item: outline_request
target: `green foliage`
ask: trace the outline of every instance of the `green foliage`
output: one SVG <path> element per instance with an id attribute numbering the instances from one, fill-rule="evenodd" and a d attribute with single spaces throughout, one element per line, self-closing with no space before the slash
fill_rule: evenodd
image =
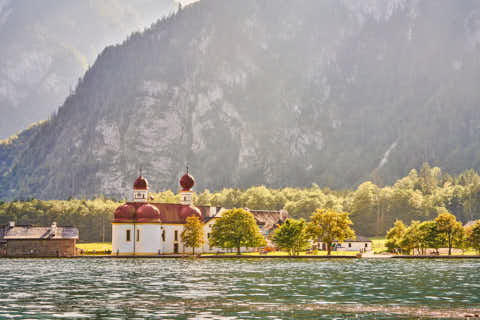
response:
<path id="1" fill-rule="evenodd" d="M 326 210 L 318 209 L 311 215 L 311 220 L 308 224 L 306 229 L 309 236 L 312 239 L 321 241 L 327 245 L 328 255 L 331 255 L 331 246 L 334 240 L 341 242 L 348 238 L 355 238 L 355 233 L 351 228 L 352 222 L 349 217 L 349 214 L 345 212 L 338 212 L 334 210 Z"/>
<path id="2" fill-rule="evenodd" d="M 437 253 L 439 248 L 448 246 L 449 250 L 448 254 L 450 255 L 453 247 L 465 250 L 469 244 L 472 245 L 469 239 L 472 239 L 471 234 L 471 230 L 466 233 L 460 222 L 457 222 L 455 216 L 447 212 L 440 212 L 435 220 L 431 220 L 422 222 L 415 220 L 407 227 L 399 220 L 396 221 L 394 227 L 389 230 L 386 237 L 386 246 L 390 252 L 395 252 L 399 251 L 405 253 L 410 254 L 411 252 L 423 255 L 427 253 L 427 249 L 431 248 L 436 249 Z"/>
<path id="3" fill-rule="evenodd" d="M 203 228 L 202 224 L 197 216 L 191 216 L 186 219 L 186 223 L 182 232 L 181 236 L 182 240 L 187 247 L 191 247 L 194 255 L 195 253 L 195 248 L 203 246 L 204 241 Z"/>
<path id="4" fill-rule="evenodd" d="M 237 250 L 237 254 L 240 254 L 240 247 L 258 247 L 263 246 L 267 243 L 261 234 L 259 229 L 252 214 L 244 209 L 232 209 L 224 212 L 223 215 L 216 222 L 213 226 L 210 238 L 210 246 L 224 248 L 234 248 Z"/>
<path id="5" fill-rule="evenodd" d="M 402 250 L 401 249 L 401 241 L 404 236 L 405 233 L 407 228 L 403 222 L 404 221 L 399 220 L 395 221 L 394 226 L 387 232 L 385 245 L 387 248 L 389 252 L 393 252 Z"/>
<path id="6" fill-rule="evenodd" d="M 480 220 L 477 220 L 474 225 L 471 226 L 466 229 L 466 240 L 469 246 L 476 250 L 480 255 Z"/>
<path id="7" fill-rule="evenodd" d="M 445 239 L 441 232 L 439 232 L 437 223 L 434 221 L 424 221 L 418 226 L 420 234 L 420 246 L 423 254 L 425 254 L 425 249 L 429 248 L 437 249 L 436 250 L 438 254 L 438 249 L 442 247 L 445 243 Z"/>
<path id="8" fill-rule="evenodd" d="M 301 251 L 306 250 L 308 243 L 308 238 L 306 232 L 306 222 L 302 219 L 300 220 L 288 219 L 277 229 L 276 229 L 272 240 L 280 249 L 284 249 L 288 251 L 289 255 L 299 255 Z"/>
<path id="9" fill-rule="evenodd" d="M 460 242 L 464 235 L 464 230 L 461 223 L 457 221 L 455 216 L 447 212 L 444 212 L 439 214 L 435 221 L 437 229 L 440 234 L 443 234 L 446 239 L 449 250 L 449 255 L 451 255 L 451 250 L 453 246 L 454 242 Z"/>

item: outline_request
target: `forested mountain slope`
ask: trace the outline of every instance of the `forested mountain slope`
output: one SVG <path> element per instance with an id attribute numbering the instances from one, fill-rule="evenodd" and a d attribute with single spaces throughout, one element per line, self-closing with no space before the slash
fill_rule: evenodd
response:
<path id="1" fill-rule="evenodd" d="M 118 197 L 128 197 L 132 182 L 141 167 L 155 190 L 175 188 L 187 162 L 197 180 L 197 190 L 265 184 L 272 187 L 321 185 L 335 188 L 356 186 L 368 178 L 380 185 L 391 183 L 426 161 L 451 173 L 480 168 L 480 89 L 480 5 L 479 1 L 335 0 L 263 0 L 202 0 L 159 22 L 143 33 L 136 33 L 121 45 L 106 48 L 55 116 L 22 137 L 0 145 L 1 198 L 9 199 L 33 196 L 46 199 L 103 194 Z"/>
<path id="2" fill-rule="evenodd" d="M 95 60 L 97 56 L 105 46 L 123 41 L 126 36 L 132 32 L 149 26 L 162 16 L 174 12 L 176 8 L 174 0 L 61 0 L 0 0 L 0 115 L 0 139 L 16 133 L 33 122 L 46 119 L 63 103 L 69 92 L 70 88 L 74 88 L 78 80 Z"/>

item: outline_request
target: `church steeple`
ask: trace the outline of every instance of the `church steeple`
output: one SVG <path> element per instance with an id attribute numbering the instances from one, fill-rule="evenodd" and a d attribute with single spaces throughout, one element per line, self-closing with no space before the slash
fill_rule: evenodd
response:
<path id="1" fill-rule="evenodd" d="M 195 181 L 193 177 L 189 174 L 189 168 L 187 165 L 186 169 L 186 173 L 180 179 L 180 185 L 182 189 L 180 193 L 181 197 L 181 204 L 186 205 L 192 205 L 193 203 L 193 193 L 192 189 L 195 183 Z"/>
<path id="2" fill-rule="evenodd" d="M 140 170 L 140 175 L 135 181 L 133 187 L 133 201 L 136 202 L 147 202 L 148 198 L 148 182 L 142 175 L 142 170 Z"/>

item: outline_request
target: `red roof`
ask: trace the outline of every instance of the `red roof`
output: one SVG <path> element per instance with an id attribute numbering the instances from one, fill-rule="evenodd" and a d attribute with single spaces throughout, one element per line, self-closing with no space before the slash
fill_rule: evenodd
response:
<path id="1" fill-rule="evenodd" d="M 189 216 L 196 215 L 201 219 L 205 218 L 207 211 L 207 207 L 203 208 L 205 212 L 196 207 L 187 205 L 162 203 L 141 203 L 129 202 L 117 208 L 114 215 L 114 222 L 157 222 L 175 224 L 185 224 L 186 220 Z"/>
<path id="2" fill-rule="evenodd" d="M 152 205 L 147 203 L 143 205 L 136 210 L 136 221 L 141 222 L 161 222 L 160 213 L 159 209 Z"/>
<path id="3" fill-rule="evenodd" d="M 134 189 L 139 190 L 148 190 L 148 182 L 143 176 L 139 176 L 135 181 L 133 187 Z"/>
<path id="4" fill-rule="evenodd" d="M 195 183 L 195 181 L 193 177 L 187 172 L 184 176 L 181 177 L 180 182 L 180 186 L 181 186 L 183 191 L 190 191 L 193 187 Z"/>
<path id="5" fill-rule="evenodd" d="M 114 221 L 118 222 L 127 220 L 131 220 L 135 219 L 135 217 L 136 207 L 130 204 L 124 204 L 116 209 L 114 213 Z"/>

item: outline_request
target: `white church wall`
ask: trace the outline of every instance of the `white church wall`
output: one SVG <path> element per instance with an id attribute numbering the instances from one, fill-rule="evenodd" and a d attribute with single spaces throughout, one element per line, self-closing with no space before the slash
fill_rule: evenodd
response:
<path id="1" fill-rule="evenodd" d="M 162 253 L 162 245 L 163 247 L 161 236 L 161 224 L 148 224 L 142 223 L 135 226 L 138 233 L 138 238 L 135 234 L 135 249 L 136 253 L 141 254 L 146 254 L 153 255 L 157 254 Z"/>
<path id="2" fill-rule="evenodd" d="M 121 254 L 129 254 L 133 253 L 133 228 L 133 224 L 121 224 L 114 223 L 112 226 L 112 255 Z M 127 230 L 130 230 L 130 241 L 127 241 Z"/>
<path id="3" fill-rule="evenodd" d="M 178 244 L 178 253 L 183 253 L 183 245 L 181 239 L 181 234 L 183 230 L 183 225 L 171 224 L 173 225 L 163 225 L 163 227 L 165 231 L 165 242 L 162 242 L 163 246 L 162 247 L 162 253 L 169 254 L 171 254 L 175 253 L 175 244 Z M 177 240 L 175 240 L 175 231 L 177 231 Z"/>

